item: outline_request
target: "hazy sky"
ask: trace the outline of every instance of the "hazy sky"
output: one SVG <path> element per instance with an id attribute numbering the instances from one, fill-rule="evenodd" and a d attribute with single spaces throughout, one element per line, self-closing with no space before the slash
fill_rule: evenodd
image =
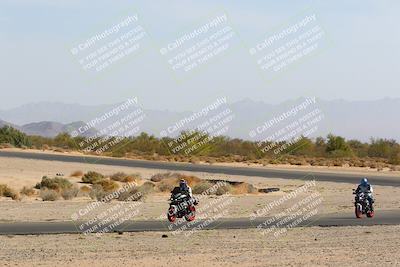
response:
<path id="1" fill-rule="evenodd" d="M 155 109 L 193 110 L 213 101 L 218 97 L 226 96 L 230 102 L 247 98 L 275 103 L 301 96 L 315 96 L 325 99 L 367 100 L 388 97 L 400 97 L 399 83 L 400 57 L 400 1 L 371 0 L 301 1 L 213 1 L 209 0 L 197 1 L 168 0 L 156 1 L 100 1 L 64 0 L 1 0 L 0 5 L 0 84 L 1 100 L 0 109 L 6 109 L 30 102 L 51 101 L 94 105 L 122 101 L 135 95 L 144 107 Z M 249 54 L 249 49 L 264 40 L 268 35 L 303 14 L 304 10 L 317 16 L 319 25 L 325 30 L 325 40 L 331 44 L 316 55 L 302 59 L 299 63 L 273 79 L 266 78 L 257 65 L 255 58 Z M 232 49 L 182 78 L 170 68 L 167 57 L 160 54 L 160 49 L 182 35 L 195 29 L 221 14 L 227 14 L 228 24 L 236 34 Z M 102 32 L 129 16 L 138 15 L 140 25 L 145 29 L 146 36 L 137 55 L 130 55 L 101 72 L 94 75 L 83 70 L 78 61 L 71 53 L 72 48 L 98 33 Z"/>

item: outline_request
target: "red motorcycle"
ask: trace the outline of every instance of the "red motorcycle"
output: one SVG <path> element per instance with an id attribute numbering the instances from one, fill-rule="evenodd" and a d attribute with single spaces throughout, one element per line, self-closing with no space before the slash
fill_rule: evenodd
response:
<path id="1" fill-rule="evenodd" d="M 173 195 L 170 199 L 170 206 L 167 215 L 168 220 L 171 222 L 175 222 L 176 218 L 180 218 L 185 217 L 186 221 L 193 221 L 195 218 L 196 210 L 195 205 L 198 203 L 191 198 L 185 194 L 177 193 L 179 194 Z"/>

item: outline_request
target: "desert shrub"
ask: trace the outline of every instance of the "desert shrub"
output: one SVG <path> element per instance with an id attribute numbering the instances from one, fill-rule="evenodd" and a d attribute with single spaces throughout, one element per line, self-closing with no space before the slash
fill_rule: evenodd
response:
<path id="1" fill-rule="evenodd" d="M 77 196 L 79 192 L 79 188 L 77 186 L 73 186 L 73 187 L 65 189 L 61 192 L 61 197 L 62 195 L 63 199 L 68 200 L 72 199 L 76 197 L 77 197 Z"/>
<path id="2" fill-rule="evenodd" d="M 158 190 L 161 192 L 168 192 L 172 191 L 175 186 L 176 186 L 176 182 L 173 180 L 174 181 L 168 180 L 162 180 L 157 186 Z"/>
<path id="3" fill-rule="evenodd" d="M 59 199 L 60 197 L 60 193 L 56 191 L 51 189 L 44 188 L 40 190 L 40 197 L 41 197 L 43 201 L 54 201 Z"/>
<path id="4" fill-rule="evenodd" d="M 104 179 L 95 183 L 95 185 L 100 185 L 106 193 L 107 192 L 111 192 L 117 190 L 119 187 L 119 185 L 114 181 L 108 179 Z"/>
<path id="5" fill-rule="evenodd" d="M 136 182 L 140 180 L 140 175 L 138 174 L 133 174 L 129 175 L 123 172 L 118 172 L 114 174 L 110 177 L 110 178 L 115 181 L 127 183 Z"/>
<path id="6" fill-rule="evenodd" d="M 251 193 L 250 194 L 258 192 L 258 189 L 251 184 L 247 184 L 247 193 Z"/>
<path id="7" fill-rule="evenodd" d="M 67 179 L 59 177 L 52 178 L 46 177 L 48 176 L 43 176 L 42 179 L 42 181 L 35 186 L 36 189 L 40 189 L 45 188 L 55 190 L 60 192 L 61 191 L 72 187 L 72 183 L 67 180 Z"/>
<path id="8" fill-rule="evenodd" d="M 128 175 L 126 173 L 122 172 L 118 172 L 110 176 L 110 180 L 111 179 L 115 181 L 122 182 Z"/>
<path id="9" fill-rule="evenodd" d="M 79 191 L 77 196 L 81 197 L 85 197 L 89 196 L 90 192 L 91 192 L 91 188 L 89 186 L 85 185 L 81 187 L 80 186 Z"/>
<path id="10" fill-rule="evenodd" d="M 82 177 L 84 175 L 82 171 L 78 170 L 79 171 L 74 171 L 73 174 L 72 172 L 70 176 L 73 177 Z"/>
<path id="11" fill-rule="evenodd" d="M 91 190 L 92 189 L 88 186 L 85 185 L 81 187 L 80 190 L 82 192 L 89 193 Z"/>
<path id="12" fill-rule="evenodd" d="M 104 179 L 105 178 L 104 175 L 101 174 L 97 172 L 93 171 L 88 171 L 82 178 L 82 182 L 87 183 L 94 184 Z"/>
<path id="13" fill-rule="evenodd" d="M 32 196 L 36 193 L 35 192 L 34 188 L 24 186 L 21 190 L 20 193 L 23 195 L 28 196 Z"/>
<path id="14" fill-rule="evenodd" d="M 226 194 L 227 193 L 232 193 L 233 189 L 233 188 L 230 184 L 226 183 L 224 184 L 219 186 L 216 191 L 215 194 L 219 196 L 222 195 Z"/>
<path id="15" fill-rule="evenodd" d="M 139 201 L 143 199 L 145 195 L 141 192 L 140 192 L 138 187 L 134 187 L 127 191 L 123 192 L 118 196 L 118 200 L 121 201 Z"/>
<path id="16" fill-rule="evenodd" d="M 144 184 L 138 187 L 138 189 L 142 194 L 146 195 L 154 192 L 155 190 L 155 185 L 153 183 L 149 182 L 145 182 Z"/>
<path id="17" fill-rule="evenodd" d="M 7 197 L 9 197 L 13 199 L 14 200 L 19 200 L 20 198 L 19 194 L 14 190 L 9 187 L 9 186 L 2 184 L 0 184 L 0 196 Z"/>
<path id="18" fill-rule="evenodd" d="M 193 194 L 201 194 L 205 192 L 207 191 L 205 190 L 207 190 L 213 186 L 210 182 L 206 181 L 201 181 L 201 182 L 195 185 L 192 190 Z"/>
<path id="19" fill-rule="evenodd" d="M 183 179 L 185 176 L 181 174 L 177 173 L 174 173 L 169 172 L 165 173 L 159 173 L 154 175 L 149 179 L 154 182 L 159 182 L 165 179 Z"/>
<path id="20" fill-rule="evenodd" d="M 104 198 L 107 194 L 107 192 L 105 192 L 102 186 L 98 184 L 94 184 L 89 194 L 90 197 L 95 200 L 100 200 Z"/>

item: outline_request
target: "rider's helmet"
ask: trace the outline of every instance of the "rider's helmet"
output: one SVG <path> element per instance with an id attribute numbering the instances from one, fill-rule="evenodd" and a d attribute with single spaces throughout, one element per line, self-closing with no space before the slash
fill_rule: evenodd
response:
<path id="1" fill-rule="evenodd" d="M 368 179 L 367 178 L 363 178 L 363 180 L 362 178 L 360 184 L 366 186 L 364 185 L 368 185 Z"/>
<path id="2" fill-rule="evenodd" d="M 179 186 L 181 190 L 186 190 L 188 188 L 186 180 L 182 179 L 181 179 L 179 183 Z"/>

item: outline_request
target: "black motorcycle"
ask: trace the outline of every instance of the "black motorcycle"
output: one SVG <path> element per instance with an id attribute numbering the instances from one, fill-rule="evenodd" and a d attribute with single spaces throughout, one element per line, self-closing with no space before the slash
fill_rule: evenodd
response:
<path id="1" fill-rule="evenodd" d="M 171 195 L 170 202 L 170 206 L 167 215 L 168 220 L 171 222 L 175 222 L 176 218 L 180 218 L 185 217 L 186 221 L 193 221 L 195 218 L 196 209 L 195 206 L 198 203 L 193 199 L 191 199 L 188 195 L 180 193 L 179 193 L 172 196 Z"/>
<path id="2" fill-rule="evenodd" d="M 369 201 L 368 200 L 368 194 L 366 193 L 358 192 L 358 194 L 354 188 L 353 190 L 353 194 L 355 194 L 355 200 L 354 205 L 355 203 L 355 214 L 357 218 L 361 218 L 363 214 L 366 214 L 367 217 L 374 217 L 374 211 Z"/>

